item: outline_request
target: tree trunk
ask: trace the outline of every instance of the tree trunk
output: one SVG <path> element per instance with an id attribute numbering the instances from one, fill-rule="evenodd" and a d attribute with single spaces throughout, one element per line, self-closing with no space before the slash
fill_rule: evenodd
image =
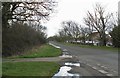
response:
<path id="1" fill-rule="evenodd" d="M 99 34 L 100 36 L 100 46 L 106 46 L 106 39 L 105 32 L 103 32 Z"/>
<path id="2" fill-rule="evenodd" d="M 104 22 L 104 18 L 103 17 L 99 18 L 101 19 L 103 27 L 102 32 L 102 46 L 106 46 L 106 40 L 105 27 L 106 27 Z"/>
<path id="3" fill-rule="evenodd" d="M 106 46 L 106 36 L 104 31 L 103 36 L 103 46 Z"/>

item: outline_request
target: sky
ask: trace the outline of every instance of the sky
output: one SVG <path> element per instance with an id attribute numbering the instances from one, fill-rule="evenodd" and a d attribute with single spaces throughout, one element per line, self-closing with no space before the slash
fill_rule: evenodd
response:
<path id="1" fill-rule="evenodd" d="M 56 34 L 58 33 L 56 32 L 60 31 L 58 30 L 62 28 L 61 26 L 61 22 L 63 21 L 67 21 L 71 20 L 76 22 L 81 25 L 85 26 L 85 24 L 83 22 L 83 18 L 86 17 L 86 14 L 88 10 L 91 11 L 93 11 L 93 7 L 94 7 L 96 3 L 98 3 L 102 4 L 103 7 L 105 7 L 106 12 L 113 13 L 117 12 L 118 10 L 118 3 L 120 0 L 56 0 L 58 1 L 58 5 L 59 6 L 55 7 L 56 11 L 55 13 L 51 14 L 50 20 L 43 24 L 43 25 L 47 27 L 47 33 L 48 37 L 53 36 Z"/>

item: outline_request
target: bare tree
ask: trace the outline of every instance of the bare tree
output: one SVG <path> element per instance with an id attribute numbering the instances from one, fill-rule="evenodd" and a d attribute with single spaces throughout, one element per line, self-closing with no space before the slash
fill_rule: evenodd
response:
<path id="1" fill-rule="evenodd" d="M 62 31 L 64 31 L 64 34 L 69 37 L 72 37 L 76 42 L 80 34 L 80 25 L 77 23 L 73 21 L 63 21 L 62 24 L 63 27 Z"/>
<path id="2" fill-rule="evenodd" d="M 37 22 L 40 24 L 41 24 L 41 21 L 45 20 L 49 20 L 49 15 L 53 12 L 54 8 L 53 8 L 56 4 L 56 2 L 51 0 L 41 0 L 37 1 L 35 0 L 31 0 L 33 1 L 25 2 L 27 1 L 21 2 L 16 2 L 18 1 L 14 2 L 2 2 L 2 23 L 4 27 L 4 25 L 7 26 L 7 23 L 11 21 L 13 22 L 14 21 L 26 22 L 31 21 L 33 23 L 32 21 Z"/>
<path id="3" fill-rule="evenodd" d="M 87 27 L 82 27 L 80 28 L 81 34 L 81 38 L 83 39 L 81 39 L 84 43 L 85 45 L 85 41 L 90 39 L 88 38 L 91 33 L 90 29 Z"/>
<path id="4" fill-rule="evenodd" d="M 110 13 L 106 14 L 105 10 L 106 9 L 99 4 L 96 4 L 95 8 L 94 9 L 94 13 L 93 13 L 89 11 L 87 12 L 87 16 L 88 17 L 84 18 L 84 21 L 86 25 L 94 28 L 99 34 L 101 41 L 101 45 L 106 46 L 106 38 L 105 31 L 109 30 L 107 29 L 111 27 L 111 23 L 109 22 L 111 22 L 111 18 L 112 14 L 108 14 Z"/>
<path id="5" fill-rule="evenodd" d="M 118 12 L 114 13 L 116 14 L 112 13 L 112 21 L 111 21 L 114 27 L 118 26 L 120 23 L 119 24 L 120 21 L 118 15 L 119 17 Z"/>

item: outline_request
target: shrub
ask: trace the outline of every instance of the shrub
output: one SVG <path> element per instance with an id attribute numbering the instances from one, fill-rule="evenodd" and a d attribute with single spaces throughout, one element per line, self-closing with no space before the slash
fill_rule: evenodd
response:
<path id="1" fill-rule="evenodd" d="M 2 52 L 3 56 L 8 56 L 21 54 L 23 53 L 25 49 L 27 49 L 31 48 L 36 45 L 40 45 L 46 42 L 45 34 L 44 36 L 42 31 L 41 33 L 39 30 L 39 32 L 34 29 L 26 24 L 16 23 L 14 24 L 8 28 L 3 30 L 2 35 L 3 35 L 2 38 L 2 43 L 3 47 L 2 48 Z"/>
<path id="2" fill-rule="evenodd" d="M 112 29 L 114 30 L 110 33 L 112 37 L 112 40 L 114 47 L 120 47 L 120 25 L 118 26 Z"/>

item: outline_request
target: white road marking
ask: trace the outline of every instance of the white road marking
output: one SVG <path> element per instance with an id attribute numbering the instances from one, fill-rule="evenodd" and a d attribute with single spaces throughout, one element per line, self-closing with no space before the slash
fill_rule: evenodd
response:
<path id="1" fill-rule="evenodd" d="M 100 66 L 103 68 L 108 69 L 108 67 L 104 66 Z"/>
<path id="2" fill-rule="evenodd" d="M 99 66 L 105 69 L 107 69 L 109 68 L 100 64 L 96 64 Z"/>
<path id="3" fill-rule="evenodd" d="M 108 76 L 113 76 L 113 74 L 105 74 Z"/>
<path id="4" fill-rule="evenodd" d="M 91 67 L 93 66 L 87 63 L 85 64 L 87 65 L 100 72 L 107 75 L 108 76 L 113 76 L 115 75 L 111 74 L 108 72 L 104 70 L 97 70 L 99 69 L 95 67 Z M 107 69 L 109 67 L 103 66 L 102 65 L 98 63 L 97 65 L 103 68 Z M 112 72 L 116 72 L 118 71 L 114 71 Z"/>
<path id="5" fill-rule="evenodd" d="M 100 72 L 105 74 L 108 73 L 107 71 L 103 70 L 97 70 Z"/>
<path id="6" fill-rule="evenodd" d="M 67 49 L 63 49 L 63 51 L 69 51 Z"/>
<path id="7" fill-rule="evenodd" d="M 94 69 L 98 69 L 96 67 L 92 67 Z"/>

